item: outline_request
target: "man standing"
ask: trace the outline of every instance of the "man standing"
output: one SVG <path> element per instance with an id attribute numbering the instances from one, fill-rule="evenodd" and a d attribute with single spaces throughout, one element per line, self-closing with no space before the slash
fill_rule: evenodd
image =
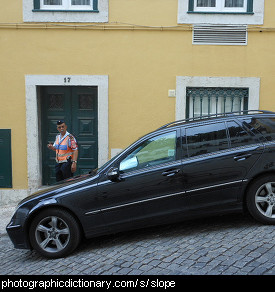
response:
<path id="1" fill-rule="evenodd" d="M 56 174 L 56 182 L 72 177 L 74 172 L 75 172 L 77 167 L 78 149 L 77 143 L 75 137 L 68 132 L 67 131 L 67 126 L 63 120 L 59 120 L 57 123 L 57 129 L 60 134 L 57 135 L 54 144 L 49 143 L 47 146 L 50 149 L 56 152 L 56 164 L 55 168 Z"/>

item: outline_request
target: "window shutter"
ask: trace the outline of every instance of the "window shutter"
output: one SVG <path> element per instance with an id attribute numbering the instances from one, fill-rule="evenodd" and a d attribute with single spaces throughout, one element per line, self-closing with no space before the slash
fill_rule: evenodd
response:
<path id="1" fill-rule="evenodd" d="M 189 0 L 188 12 L 189 11 L 190 12 L 194 11 L 194 0 Z"/>
<path id="2" fill-rule="evenodd" d="M 93 9 L 94 11 L 98 11 L 98 0 L 93 0 Z"/>
<path id="3" fill-rule="evenodd" d="M 247 12 L 249 13 L 253 13 L 253 0 L 247 0 Z"/>
<path id="4" fill-rule="evenodd" d="M 35 11 L 36 9 L 40 9 L 40 0 L 34 0 L 34 7 Z"/>
<path id="5" fill-rule="evenodd" d="M 11 188 L 12 186 L 12 170 L 11 149 L 11 130 L 9 129 L 0 129 L 0 159 L 1 163 L 0 174 L 0 188 Z"/>

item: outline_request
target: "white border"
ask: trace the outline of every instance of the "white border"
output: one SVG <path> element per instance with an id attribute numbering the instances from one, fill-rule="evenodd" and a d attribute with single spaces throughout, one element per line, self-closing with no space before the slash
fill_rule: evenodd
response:
<path id="1" fill-rule="evenodd" d="M 249 24 L 254 25 L 259 24 L 257 25 L 263 24 L 264 16 L 264 5 L 265 0 L 253 0 L 253 15 L 239 14 L 235 14 L 231 13 L 227 14 L 219 14 L 211 13 L 207 14 L 201 13 L 188 13 L 189 0 L 178 0 L 178 24 L 196 24 L 200 23 L 200 24 L 204 23 L 213 24 L 244 24 L 248 25 Z"/>
<path id="2" fill-rule="evenodd" d="M 41 157 L 40 153 L 39 128 L 39 116 L 38 101 L 37 86 L 98 86 L 98 165 L 100 166 L 108 160 L 108 107 L 108 76 L 104 75 L 100 76 L 96 75 L 92 76 L 88 75 L 25 75 L 26 97 L 26 121 L 27 143 L 28 178 L 28 190 L 30 193 L 37 190 L 42 184 Z M 66 79 L 71 81 L 68 83 L 64 83 Z"/>
<path id="3" fill-rule="evenodd" d="M 56 11 L 46 12 L 33 12 L 34 7 L 33 0 L 23 0 L 23 21 L 26 22 L 73 22 L 84 23 L 91 22 L 99 23 L 108 22 L 109 14 L 109 0 L 98 0 L 98 8 L 99 12 L 83 12 L 69 11 L 60 12 Z"/>
<path id="4" fill-rule="evenodd" d="M 260 86 L 260 78 L 252 77 L 201 77 L 181 76 L 177 76 L 176 85 L 176 103 L 175 116 L 176 120 L 186 119 L 186 88 L 189 87 L 240 87 L 249 88 L 248 109 L 251 110 L 259 110 Z"/>

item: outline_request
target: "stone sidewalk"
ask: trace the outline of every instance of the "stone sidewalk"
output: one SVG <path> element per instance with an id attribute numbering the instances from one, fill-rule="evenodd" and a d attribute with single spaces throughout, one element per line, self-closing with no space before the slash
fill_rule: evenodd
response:
<path id="1" fill-rule="evenodd" d="M 12 216 L 15 210 L 16 206 L 16 204 L 11 204 L 13 205 L 5 205 L 0 207 L 0 236 L 6 234 L 6 227 L 8 223 L 9 223 Z"/>
<path id="2" fill-rule="evenodd" d="M 0 256 L 1 260 L 0 275 L 275 275 L 275 226 L 262 225 L 247 217 L 240 214 L 229 215 L 186 221 L 181 223 L 121 233 L 83 241 L 77 250 L 66 258 L 52 260 L 43 258 L 33 251 L 15 249 L 7 235 L 0 236 Z M 9 215 L 10 210 L 8 207 L 3 214 Z"/>

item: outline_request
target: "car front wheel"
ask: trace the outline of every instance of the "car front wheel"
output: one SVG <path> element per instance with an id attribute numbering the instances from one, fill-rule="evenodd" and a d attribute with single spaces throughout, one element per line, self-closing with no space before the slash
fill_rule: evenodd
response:
<path id="1" fill-rule="evenodd" d="M 67 255 L 73 251 L 78 245 L 80 241 L 81 235 L 80 229 L 78 224 L 75 218 L 68 212 L 64 210 L 58 209 L 46 209 L 42 211 L 32 220 L 29 231 L 29 236 L 32 247 L 39 253 L 44 256 L 50 258 L 56 258 L 63 257 Z"/>
<path id="2" fill-rule="evenodd" d="M 251 215 L 257 220 L 265 224 L 275 224 L 275 175 L 269 175 L 260 178 L 253 182 L 248 191 L 247 196 L 247 207 Z"/>

